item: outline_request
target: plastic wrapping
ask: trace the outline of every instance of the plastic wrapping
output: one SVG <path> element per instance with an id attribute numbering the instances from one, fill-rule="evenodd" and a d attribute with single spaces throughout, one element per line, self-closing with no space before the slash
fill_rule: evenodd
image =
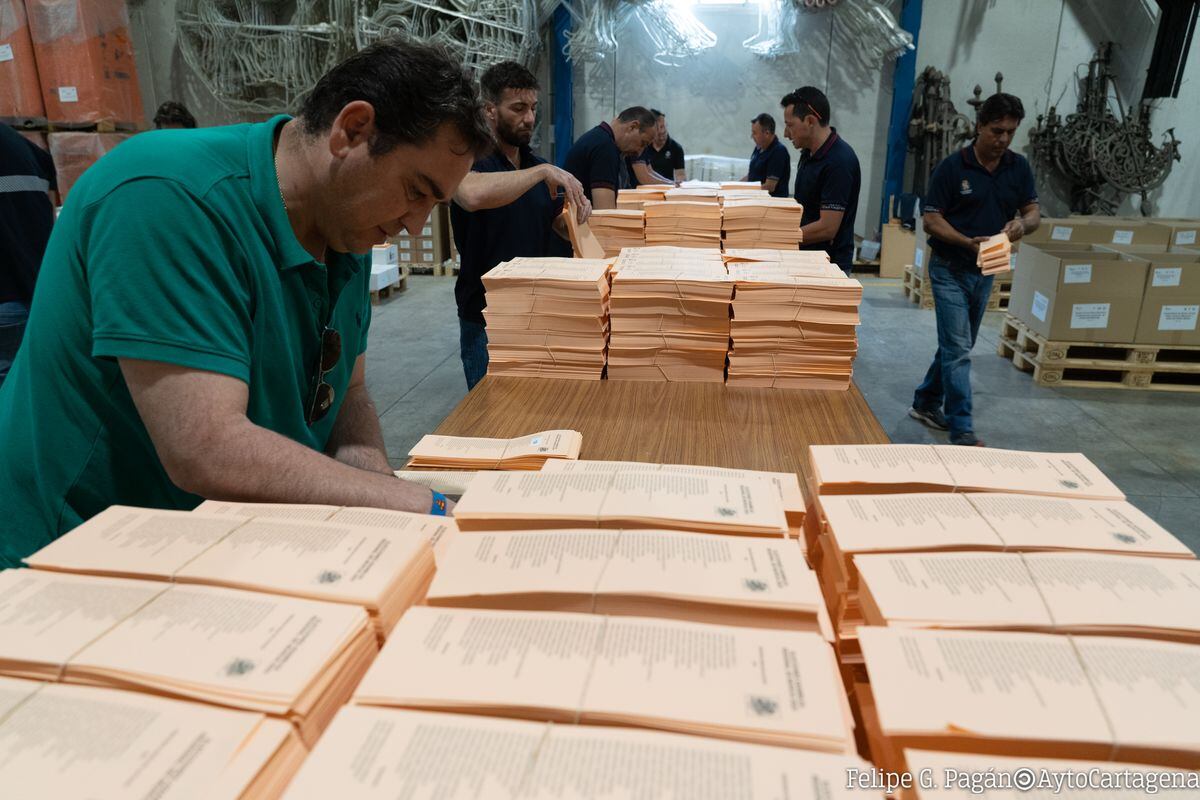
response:
<path id="1" fill-rule="evenodd" d="M 124 0 L 25 0 L 29 24 L 47 117 L 53 123 L 91 123 L 104 121 L 141 126 L 145 122 L 129 28 L 128 12 Z"/>
<path id="2" fill-rule="evenodd" d="M 352 0 L 237 0 L 176 0 L 175 13 L 179 50 L 183 60 L 228 110 L 265 114 L 293 111 L 318 80 L 354 48 Z"/>
<path id="3" fill-rule="evenodd" d="M 45 118 L 45 112 L 31 38 L 23 0 L 0 0 L 0 117 L 18 125 L 39 122 Z"/>
<path id="4" fill-rule="evenodd" d="M 46 133 L 40 131 L 22 130 L 16 131 L 23 137 L 43 150 L 48 151 L 49 147 Z"/>
<path id="5" fill-rule="evenodd" d="M 67 196 L 74 183 L 89 167 L 123 141 L 129 138 L 131 134 L 78 132 L 49 133 L 49 150 L 55 166 L 61 202 L 65 202 Z"/>

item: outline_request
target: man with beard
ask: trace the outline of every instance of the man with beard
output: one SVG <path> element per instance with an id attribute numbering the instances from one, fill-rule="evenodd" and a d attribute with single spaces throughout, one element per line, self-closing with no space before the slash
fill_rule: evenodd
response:
<path id="1" fill-rule="evenodd" d="M 480 79 L 486 117 L 492 129 L 496 144 L 493 152 L 477 162 L 459 186 L 450 209 L 454 240 L 462 259 L 455 290 L 460 329 L 460 354 L 469 391 L 486 375 L 488 363 L 487 340 L 483 310 L 486 305 L 482 276 L 500 263 L 518 257 L 543 257 L 557 252 L 555 238 L 568 239 L 564 218 L 560 216 L 563 206 L 560 189 L 583 223 L 592 210 L 579 181 L 567 172 L 546 162 L 529 148 L 537 112 L 540 86 L 532 73 L 516 62 L 503 62 L 490 67 Z"/>
<path id="2" fill-rule="evenodd" d="M 652 111 L 642 106 L 634 106 L 624 110 L 610 122 L 602 122 L 579 137 L 569 150 L 564 163 L 565 169 L 577 178 L 594 209 L 615 209 L 618 190 L 632 187 L 631 177 L 625 158 L 639 156 L 653 140 L 656 129 L 656 121 Z"/>

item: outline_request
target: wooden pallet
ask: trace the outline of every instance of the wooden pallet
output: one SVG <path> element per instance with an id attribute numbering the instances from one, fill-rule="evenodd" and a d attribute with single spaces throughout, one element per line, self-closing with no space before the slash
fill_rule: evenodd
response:
<path id="1" fill-rule="evenodd" d="M 47 118 L 43 117 L 24 117 L 0 116 L 0 124 L 4 124 L 19 130 L 34 131 L 46 131 L 48 126 Z"/>
<path id="2" fill-rule="evenodd" d="M 378 304 L 393 295 L 406 291 L 407 287 L 407 280 L 410 273 L 408 267 L 402 267 L 400 278 L 397 282 L 375 291 L 370 292 L 372 304 Z"/>
<path id="3" fill-rule="evenodd" d="M 136 123 L 107 120 L 77 122 L 49 121 L 45 118 L 37 117 L 0 117 L 0 122 L 22 130 L 50 133 L 63 132 L 129 133 L 136 133 L 141 129 Z"/>
<path id="4" fill-rule="evenodd" d="M 910 265 L 905 268 L 902 280 L 902 290 L 905 297 L 923 309 L 932 309 L 934 304 L 932 293 L 924 291 L 928 283 L 926 276 L 920 271 Z"/>
<path id="5" fill-rule="evenodd" d="M 440 276 L 456 276 L 459 272 L 459 266 L 452 260 L 448 260 L 438 263 L 422 263 L 418 264 L 414 263 L 409 264 L 412 274 Z"/>
<path id="6" fill-rule="evenodd" d="M 1126 344 L 1051 342 L 1010 315 L 1005 318 L 997 351 L 1000 356 L 1009 359 L 1018 370 L 1032 373 L 1034 382 L 1044 386 L 1141 389 L 1167 391 L 1200 392 L 1200 347 Z"/>
<path id="7" fill-rule="evenodd" d="M 926 291 L 929 284 L 928 275 L 912 266 L 907 266 L 905 270 L 903 281 L 903 293 L 912 302 L 917 304 L 923 309 L 930 309 L 934 307 L 934 301 L 932 291 Z M 1009 306 L 1009 301 L 1011 294 L 1011 278 L 1007 277 L 1003 280 L 994 281 L 986 308 L 987 311 L 1006 311 Z"/>
<path id="8" fill-rule="evenodd" d="M 987 309 L 989 311 L 1004 311 L 1008 310 L 1011 291 L 993 291 L 989 298 Z"/>

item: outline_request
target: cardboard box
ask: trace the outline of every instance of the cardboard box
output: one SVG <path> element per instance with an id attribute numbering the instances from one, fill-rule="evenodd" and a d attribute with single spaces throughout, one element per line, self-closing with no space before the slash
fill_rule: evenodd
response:
<path id="1" fill-rule="evenodd" d="M 55 132 L 48 135 L 49 150 L 55 166 L 60 202 L 65 202 L 68 195 L 75 182 L 89 167 L 119 144 L 129 138 L 130 134 L 78 132 Z"/>
<path id="2" fill-rule="evenodd" d="M 448 207 L 441 205 L 434 207 L 430 217 L 423 226 L 419 235 L 415 236 L 403 232 L 389 240 L 398 248 L 398 261 L 419 266 L 429 266 L 441 264 L 449 258 L 450 248 Z"/>
<path id="3" fill-rule="evenodd" d="M 1167 228 L 1169 232 L 1169 244 L 1174 247 L 1178 246 L 1191 247 L 1200 246 L 1200 220 L 1191 219 L 1187 220 L 1155 220 L 1153 224 Z"/>
<path id="4" fill-rule="evenodd" d="M 23 0 L 0 0 L 0 118 L 8 118 L 19 122 L 44 122 L 45 111 L 32 41 Z"/>
<path id="5" fill-rule="evenodd" d="M 1098 247 L 1059 247 L 1044 245 L 1026 245 L 1019 253 L 1010 296 L 1009 312 L 1050 341 L 1079 342 L 1132 343 L 1138 326 L 1149 263 L 1143 259 Z"/>
<path id="6" fill-rule="evenodd" d="M 916 237 L 914 232 L 901 227 L 898 220 L 894 220 L 882 228 L 879 277 L 892 278 L 898 278 L 903 276 L 905 268 L 914 263 Z"/>
<path id="7" fill-rule="evenodd" d="M 397 264 L 374 264 L 370 275 L 369 284 L 369 290 L 375 292 L 394 285 L 399 282 L 401 273 L 400 268 Z"/>
<path id="8" fill-rule="evenodd" d="M 1150 257 L 1135 340 L 1139 344 L 1178 345 L 1200 345 L 1200 254 L 1185 254 L 1177 253 Z"/>
<path id="9" fill-rule="evenodd" d="M 1072 217 L 1068 218 L 1043 218 L 1038 229 L 1023 239 L 1032 243 L 1075 244 L 1098 244 L 1122 246 L 1161 246 L 1164 251 L 1170 242 L 1170 229 L 1144 220 L 1134 220 L 1106 217 Z"/>
<path id="10" fill-rule="evenodd" d="M 46 115 L 51 123 L 110 122 L 143 126 L 144 116 L 125 0 L 24 0 Z"/>
<path id="11" fill-rule="evenodd" d="M 1089 222 L 1089 228 L 1097 230 L 1093 238 L 1096 243 L 1116 246 L 1161 247 L 1165 250 L 1171 243 L 1170 229 L 1146 220 L 1135 221 L 1119 219 L 1109 220 L 1097 219 Z"/>
<path id="12" fill-rule="evenodd" d="M 395 244 L 375 245 L 372 250 L 372 263 L 373 267 L 386 266 L 392 266 L 397 264 L 399 260 L 398 255 L 398 249 Z"/>

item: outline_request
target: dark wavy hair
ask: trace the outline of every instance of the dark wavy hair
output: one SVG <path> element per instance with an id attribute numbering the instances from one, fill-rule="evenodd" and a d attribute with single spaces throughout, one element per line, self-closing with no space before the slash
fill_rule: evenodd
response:
<path id="1" fill-rule="evenodd" d="M 161 128 L 165 125 L 178 125 L 184 128 L 197 128 L 197 123 L 194 117 L 183 104 L 175 101 L 165 101 L 159 106 L 153 119 L 156 128 Z"/>
<path id="2" fill-rule="evenodd" d="M 480 84 L 483 96 L 486 101 L 493 103 L 499 102 L 505 90 L 540 90 L 540 86 L 535 76 L 525 66 L 513 61 L 504 61 L 490 67 L 481 75 Z"/>
<path id="3" fill-rule="evenodd" d="M 979 125 L 987 125 L 996 121 L 1011 117 L 1019 122 L 1024 119 L 1025 114 L 1022 102 L 1017 96 L 1000 92 L 989 97 L 980 105 L 978 120 Z"/>
<path id="4" fill-rule="evenodd" d="M 420 145 L 430 140 L 442 124 L 449 123 L 461 136 L 470 152 L 479 155 L 493 148 L 493 139 L 482 112 L 482 105 L 475 85 L 445 49 L 392 36 L 348 57 L 324 75 L 303 102 L 299 113 L 305 133 L 312 137 L 328 131 L 346 104 L 356 101 L 366 101 L 374 107 L 376 134 L 369 147 L 371 155 L 384 155 L 401 144 Z"/>

